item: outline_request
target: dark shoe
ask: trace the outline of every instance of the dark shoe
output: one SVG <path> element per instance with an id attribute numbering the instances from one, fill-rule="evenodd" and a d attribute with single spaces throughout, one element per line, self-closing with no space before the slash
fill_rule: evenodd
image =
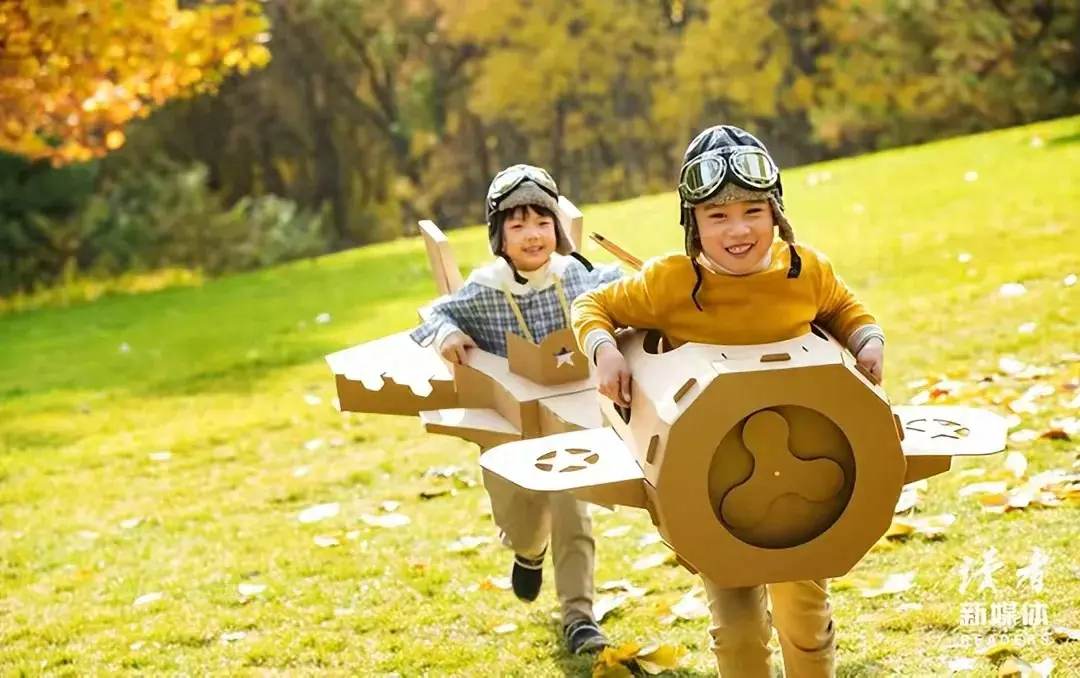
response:
<path id="1" fill-rule="evenodd" d="M 585 619 L 573 621 L 564 627 L 564 636 L 568 649 L 575 655 L 592 652 L 597 652 L 610 645 L 610 641 L 603 634 L 595 623 L 590 620 Z"/>
<path id="2" fill-rule="evenodd" d="M 511 578 L 513 591 L 518 598 L 525 602 L 531 602 L 536 600 L 542 587 L 543 577 L 542 570 L 546 549 L 537 558 L 531 559 L 515 554 Z"/>

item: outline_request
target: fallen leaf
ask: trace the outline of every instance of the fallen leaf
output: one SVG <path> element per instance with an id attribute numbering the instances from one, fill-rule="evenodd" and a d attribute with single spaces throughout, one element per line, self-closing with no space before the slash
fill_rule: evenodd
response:
<path id="1" fill-rule="evenodd" d="M 999 359 L 998 363 L 998 367 L 1001 372 L 1007 375 L 1014 375 L 1023 371 L 1027 367 L 1024 363 L 1012 357 L 1004 357 Z"/>
<path id="2" fill-rule="evenodd" d="M 1018 399 L 1008 404 L 1010 410 L 1018 414 L 1038 414 L 1040 410 L 1039 406 L 1030 400 Z"/>
<path id="3" fill-rule="evenodd" d="M 620 526 L 609 529 L 602 533 L 602 536 L 608 538 L 617 538 L 626 535 L 631 530 L 630 526 L 623 525 L 625 526 Z"/>
<path id="4" fill-rule="evenodd" d="M 129 647 L 131 651 L 137 651 L 145 646 L 145 641 L 137 641 L 132 643 Z"/>
<path id="5" fill-rule="evenodd" d="M 972 254 L 964 252 L 958 255 L 957 259 L 959 263 L 968 263 L 972 261 Z"/>
<path id="6" fill-rule="evenodd" d="M 1027 292 L 1026 287 L 1020 283 L 1006 283 L 999 288 L 999 294 L 1003 297 L 1009 298 L 1021 296 Z"/>
<path id="7" fill-rule="evenodd" d="M 310 507 L 300 512 L 298 518 L 301 523 L 308 524 L 314 523 L 329 518 L 337 516 L 340 511 L 340 505 L 337 503 L 328 503 Z"/>
<path id="8" fill-rule="evenodd" d="M 901 612 L 905 612 L 922 610 L 924 606 L 920 603 L 915 603 L 910 602 L 906 603 L 903 603 L 897 606 L 897 611 Z"/>
<path id="9" fill-rule="evenodd" d="M 921 517 L 913 517 L 895 516 L 889 530 L 886 534 L 887 537 L 901 537 L 913 534 L 920 534 L 930 538 L 937 538 L 943 536 L 948 528 L 956 521 L 956 516 L 952 514 L 941 514 L 941 515 Z"/>
<path id="10" fill-rule="evenodd" d="M 692 620 L 704 618 L 710 616 L 710 612 L 707 603 L 702 599 L 697 596 L 704 591 L 701 587 L 695 586 L 676 603 L 671 606 L 671 612 L 675 617 L 686 620 Z"/>
<path id="11" fill-rule="evenodd" d="M 358 539 L 361 533 L 357 530 L 346 531 L 345 535 L 346 539 L 350 540 L 354 540 Z"/>
<path id="12" fill-rule="evenodd" d="M 1017 653 L 1014 645 L 1008 642 L 994 643 L 984 648 L 978 650 L 978 654 L 989 659 L 994 660 L 1009 656 L 1016 656 Z"/>
<path id="13" fill-rule="evenodd" d="M 997 494 L 1004 493 L 1007 489 L 1007 481 L 989 481 L 987 482 L 980 482 L 967 485 L 959 490 L 959 497 L 965 497 L 977 494 Z"/>
<path id="14" fill-rule="evenodd" d="M 1067 287 L 1071 287 L 1076 284 L 1078 279 L 1076 274 L 1068 274 L 1063 280 L 1063 286 Z"/>
<path id="15" fill-rule="evenodd" d="M 456 495 L 456 490 L 449 488 L 444 489 L 428 490 L 420 491 L 419 496 L 421 499 L 426 500 L 448 495 L 452 496 Z"/>
<path id="16" fill-rule="evenodd" d="M 304 394 L 304 400 L 308 405 L 312 406 L 316 406 L 321 404 L 322 402 L 321 398 L 312 394 Z"/>
<path id="17" fill-rule="evenodd" d="M 1052 660 L 1048 659 L 1036 665 L 1034 665 L 1018 657 L 1012 656 L 1000 665 L 997 675 L 1001 678 L 1034 678 L 1037 676 L 1044 678 L 1048 676 L 1054 665 Z"/>
<path id="18" fill-rule="evenodd" d="M 480 584 L 480 588 L 484 590 L 510 590 L 512 587 L 512 583 L 509 577 L 493 577 L 489 576 Z"/>
<path id="19" fill-rule="evenodd" d="M 498 635 L 501 635 L 513 632 L 518 628 L 516 624 L 512 623 L 507 623 L 498 626 L 493 629 L 493 632 Z"/>
<path id="20" fill-rule="evenodd" d="M 1028 335 L 1034 333 L 1037 327 L 1037 324 L 1033 322 L 1029 322 L 1023 324 L 1018 327 L 1018 333 Z"/>
<path id="21" fill-rule="evenodd" d="M 150 453 L 149 457 L 151 461 L 162 462 L 170 460 L 172 456 L 172 453 L 168 451 L 160 451 L 151 453 Z"/>
<path id="22" fill-rule="evenodd" d="M 625 592 L 628 597 L 633 598 L 643 597 L 649 590 L 643 587 L 635 587 L 629 580 L 616 580 L 614 581 L 605 582 L 596 587 L 601 591 L 606 591 L 621 590 Z"/>
<path id="23" fill-rule="evenodd" d="M 1067 642 L 1080 641 L 1080 630 L 1066 627 L 1051 627 L 1051 636 L 1054 641 L 1060 643 Z"/>
<path id="24" fill-rule="evenodd" d="M 312 467 L 308 466 L 297 467 L 297 468 L 293 470 L 293 476 L 299 478 L 303 477 L 309 474 Z"/>
<path id="25" fill-rule="evenodd" d="M 1059 440 L 1068 441 L 1071 439 L 1069 433 L 1059 428 L 1051 428 L 1042 434 L 1039 438 L 1050 440 Z"/>
<path id="26" fill-rule="evenodd" d="M 1031 429 L 1022 429 L 1009 434 L 1009 440 L 1013 442 L 1020 443 L 1030 442 L 1038 439 L 1039 435 L 1037 432 Z"/>
<path id="27" fill-rule="evenodd" d="M 678 667 L 679 661 L 687 652 L 684 647 L 667 645 L 655 644 L 640 650 L 635 659 L 639 668 L 651 675 L 659 675 L 665 671 L 672 670 Z"/>
<path id="28" fill-rule="evenodd" d="M 921 406 L 930 402 L 931 398 L 931 393 L 927 390 L 921 391 L 910 399 L 909 404 L 913 406 Z"/>
<path id="29" fill-rule="evenodd" d="M 628 598 L 624 593 L 617 595 L 603 595 L 596 599 L 593 605 L 593 612 L 595 620 L 599 624 L 608 613 L 625 603 Z"/>
<path id="30" fill-rule="evenodd" d="M 383 515 L 374 516 L 376 515 L 362 514 L 361 519 L 365 524 L 376 527 L 395 528 L 410 524 L 411 520 L 408 516 L 403 514 L 392 513 Z"/>
<path id="31" fill-rule="evenodd" d="M 982 467 L 975 468 L 965 469 L 958 472 L 957 476 L 961 478 L 974 477 L 978 477 L 982 476 L 986 474 L 986 469 Z"/>
<path id="32" fill-rule="evenodd" d="M 955 659 L 951 659 L 947 664 L 947 668 L 952 672 L 959 672 L 969 670 L 974 670 L 976 666 L 976 660 L 971 658 L 957 658 Z"/>
<path id="33" fill-rule="evenodd" d="M 913 587 L 915 572 L 906 572 L 908 573 L 889 574 L 882 586 L 877 588 L 866 588 L 861 591 L 862 597 L 867 598 L 896 594 L 910 589 Z"/>
<path id="34" fill-rule="evenodd" d="M 138 526 L 142 522 L 142 518 L 130 518 L 132 519 L 127 519 L 120 522 L 119 525 L 122 529 L 132 529 Z"/>
<path id="35" fill-rule="evenodd" d="M 643 548 L 648 546 L 662 542 L 662 538 L 659 534 L 655 533 L 651 533 L 644 536 L 638 541 L 638 546 Z"/>
<path id="36" fill-rule="evenodd" d="M 246 637 L 246 632 L 242 631 L 238 631 L 236 632 L 231 632 L 223 633 L 220 638 L 222 642 L 228 643 L 237 641 L 242 639 Z"/>
<path id="37" fill-rule="evenodd" d="M 265 584 L 255 584 L 247 582 L 243 582 L 238 585 L 239 594 L 245 597 L 254 597 L 264 592 L 267 587 Z"/>
<path id="38" fill-rule="evenodd" d="M 644 557 L 636 561 L 631 568 L 635 571 L 640 571 L 652 568 L 675 561 L 673 552 L 668 551 L 666 552 L 653 554 Z"/>
<path id="39" fill-rule="evenodd" d="M 322 439 L 313 439 L 305 442 L 304 445 L 305 450 L 311 452 L 315 451 L 319 449 L 323 446 L 324 442 Z"/>
<path id="40" fill-rule="evenodd" d="M 475 551 L 482 545 L 490 543 L 494 540 L 490 537 L 484 536 L 464 536 L 449 544 L 448 551 L 462 553 Z"/>
<path id="41" fill-rule="evenodd" d="M 618 646 L 608 646 L 601 651 L 594 662 L 591 674 L 592 678 L 629 678 L 633 676 L 629 666 L 635 664 L 635 659 L 641 648 L 635 643 L 625 643 Z"/>
<path id="42" fill-rule="evenodd" d="M 1009 453 L 1006 457 L 1004 464 L 1005 468 L 1017 479 L 1023 478 L 1026 473 L 1028 463 L 1024 453 L 1014 451 Z"/>
<path id="43" fill-rule="evenodd" d="M 917 507 L 921 499 L 921 495 L 920 490 L 909 486 L 904 486 L 902 492 L 894 509 L 894 513 L 898 514 L 909 511 Z"/>
<path id="44" fill-rule="evenodd" d="M 332 548 L 340 545 L 340 541 L 336 537 L 321 535 L 317 535 L 312 539 L 316 545 L 323 548 Z"/>
<path id="45" fill-rule="evenodd" d="M 977 171 L 971 170 L 964 173 L 964 178 L 965 182 L 973 182 L 978 180 L 979 176 Z"/>
<path id="46" fill-rule="evenodd" d="M 329 323 L 331 319 L 331 314 L 324 312 L 316 316 L 315 320 L 316 324 L 324 324 Z"/>
<path id="47" fill-rule="evenodd" d="M 388 500 L 380 503 L 380 509 L 386 512 L 395 512 L 400 506 L 402 502 L 396 501 Z"/>
<path id="48" fill-rule="evenodd" d="M 133 603 L 134 606 L 145 606 L 161 600 L 163 598 L 163 594 L 159 592 L 154 592 L 142 595 L 135 599 Z"/>

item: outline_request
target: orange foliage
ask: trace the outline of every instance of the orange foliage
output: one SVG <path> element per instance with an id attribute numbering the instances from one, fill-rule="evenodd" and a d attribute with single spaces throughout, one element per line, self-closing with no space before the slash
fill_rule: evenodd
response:
<path id="1" fill-rule="evenodd" d="M 124 125 L 169 100 L 214 91 L 227 73 L 264 66 L 271 57 L 266 46 L 268 23 L 257 0 L 234 0 L 229 4 L 207 3 L 193 9 L 179 10 L 176 0 L 0 0 L 0 149 L 31 158 L 45 158 L 58 165 L 97 158 L 125 144 Z"/>

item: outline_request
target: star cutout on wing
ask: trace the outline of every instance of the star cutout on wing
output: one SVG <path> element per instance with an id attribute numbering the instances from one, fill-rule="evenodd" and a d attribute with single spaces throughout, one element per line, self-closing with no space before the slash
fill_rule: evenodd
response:
<path id="1" fill-rule="evenodd" d="M 965 427 L 958 423 L 937 419 L 921 419 L 908 422 L 905 430 L 920 433 L 930 439 L 944 438 L 961 439 L 967 436 L 969 432 Z"/>
<path id="2" fill-rule="evenodd" d="M 572 360 L 574 353 L 570 348 L 562 347 L 558 353 L 554 354 L 557 361 L 557 368 L 565 365 L 574 366 L 573 360 Z"/>

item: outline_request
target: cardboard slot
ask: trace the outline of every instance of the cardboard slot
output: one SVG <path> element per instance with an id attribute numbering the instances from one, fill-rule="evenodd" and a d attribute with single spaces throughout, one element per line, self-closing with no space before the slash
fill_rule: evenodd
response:
<path id="1" fill-rule="evenodd" d="M 659 445 L 659 435 L 653 435 L 650 440 L 646 458 L 647 463 L 651 464 L 654 463 L 655 458 Z"/>
<path id="2" fill-rule="evenodd" d="M 690 378 L 679 388 L 673 396 L 673 400 L 677 403 L 682 399 L 697 382 L 696 378 Z"/>
<path id="3" fill-rule="evenodd" d="M 785 352 L 781 352 L 779 353 L 775 353 L 765 354 L 761 356 L 760 360 L 762 363 L 777 362 L 790 361 L 791 357 L 789 353 Z"/>

